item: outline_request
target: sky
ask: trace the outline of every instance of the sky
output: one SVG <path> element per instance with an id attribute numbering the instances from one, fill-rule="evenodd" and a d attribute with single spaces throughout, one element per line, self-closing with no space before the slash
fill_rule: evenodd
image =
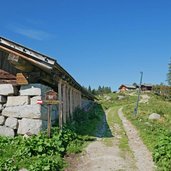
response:
<path id="1" fill-rule="evenodd" d="M 140 72 L 143 72 L 143 83 L 161 84 L 161 82 L 166 83 L 166 75 L 168 71 L 168 63 L 170 62 L 171 52 L 171 0 L 31 0 L 27 1 L 19 0 L 6 0 L 1 2 L 0 29 L 0 36 L 4 37 L 18 43 L 54 58 L 67 71 L 82 85 L 88 87 L 89 85 L 93 88 L 98 88 L 99 85 L 104 86 L 109 86 L 116 91 L 121 84 L 126 84 L 139 83 L 140 76 Z"/>

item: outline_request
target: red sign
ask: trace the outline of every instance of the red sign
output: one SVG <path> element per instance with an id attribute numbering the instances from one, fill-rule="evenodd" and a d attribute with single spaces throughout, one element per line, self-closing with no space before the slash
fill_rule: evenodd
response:
<path id="1" fill-rule="evenodd" d="M 43 101 L 41 100 L 37 100 L 37 104 L 43 104 Z"/>

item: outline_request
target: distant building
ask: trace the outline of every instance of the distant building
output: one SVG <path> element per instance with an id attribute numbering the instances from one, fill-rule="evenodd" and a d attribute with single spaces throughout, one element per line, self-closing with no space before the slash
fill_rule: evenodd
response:
<path id="1" fill-rule="evenodd" d="M 137 87 L 133 85 L 129 85 L 123 84 L 119 87 L 119 91 L 122 92 L 134 90 L 138 89 L 137 88 Z"/>
<path id="2" fill-rule="evenodd" d="M 131 85 L 123 84 L 119 87 L 119 90 L 120 92 L 131 91 L 135 90 L 140 87 L 137 85 Z M 153 87 L 153 85 L 151 84 L 145 84 L 145 83 L 141 85 L 141 91 L 152 91 Z"/>
<path id="3" fill-rule="evenodd" d="M 152 91 L 153 85 L 151 84 L 142 84 L 141 86 L 141 90 L 144 91 Z"/>

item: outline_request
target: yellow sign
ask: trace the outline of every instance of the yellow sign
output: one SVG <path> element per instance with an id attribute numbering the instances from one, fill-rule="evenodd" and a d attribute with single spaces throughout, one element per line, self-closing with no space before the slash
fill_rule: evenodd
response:
<path id="1" fill-rule="evenodd" d="M 59 104 L 59 101 L 57 100 L 43 100 L 43 103 L 46 104 Z"/>

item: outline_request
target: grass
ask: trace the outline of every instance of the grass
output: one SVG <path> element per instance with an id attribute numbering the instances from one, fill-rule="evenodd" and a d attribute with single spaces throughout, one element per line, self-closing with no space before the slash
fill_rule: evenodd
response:
<path id="1" fill-rule="evenodd" d="M 120 107 L 116 106 L 115 107 L 111 107 L 108 113 L 108 118 L 107 116 L 108 123 L 111 128 L 113 128 L 112 130 L 113 134 L 118 136 L 120 137 L 119 140 L 119 148 L 123 151 L 130 151 L 130 149 L 128 143 L 128 138 L 123 127 L 123 126 L 122 122 L 117 113 L 119 108 L 121 107 L 119 106 Z"/>
<path id="2" fill-rule="evenodd" d="M 125 106 L 123 111 L 125 115 L 136 127 L 139 131 L 140 135 L 144 142 L 152 153 L 153 153 L 153 158 L 156 163 L 158 167 L 158 170 L 169 170 L 171 165 L 171 157 L 169 157 L 171 154 L 171 150 L 165 140 L 169 142 L 171 129 L 171 111 L 170 113 L 171 106 L 171 102 L 170 102 L 163 100 L 160 96 L 152 95 L 154 94 L 149 94 L 150 98 L 149 102 L 145 104 L 141 103 L 139 105 L 137 117 L 133 115 L 133 111 L 135 106 L 135 104 L 130 104 L 126 106 Z M 156 113 L 160 114 L 161 118 L 159 120 L 155 121 L 150 121 L 148 118 L 150 114 L 155 113 Z"/>
<path id="3" fill-rule="evenodd" d="M 170 124 L 171 122 L 171 115 L 170 113 L 171 103 L 167 102 L 163 100 L 159 97 L 154 95 L 151 95 L 151 100 L 150 98 L 149 103 L 145 104 L 141 103 L 139 104 L 138 113 L 136 117 L 133 115 L 133 111 L 135 106 L 135 104 L 131 104 L 124 107 L 123 111 L 125 115 L 128 119 L 132 121 L 132 122 L 137 128 L 140 132 L 140 134 L 144 141 L 146 143 L 150 150 L 152 150 L 156 144 L 160 135 L 162 132 L 162 130 L 170 130 L 171 126 Z M 148 118 L 151 113 L 157 113 L 161 115 L 161 119 L 157 121 L 150 121 Z"/>
<path id="4" fill-rule="evenodd" d="M 98 126 L 102 121 L 102 117 L 104 116 L 104 112 L 101 105 L 95 103 L 91 106 L 90 106 L 88 111 L 80 110 L 75 111 L 74 114 L 75 120 L 71 123 L 66 126 L 61 133 L 58 127 L 52 129 L 52 136 L 49 140 L 45 134 L 31 137 L 32 138 L 24 139 L 19 136 L 14 138 L 0 137 L 0 170 L 18 170 L 18 168 L 29 168 L 29 170 L 62 170 L 66 165 L 63 159 L 64 156 L 73 153 L 78 153 L 82 151 L 86 145 L 87 141 L 94 140 L 93 135 L 94 137 Z"/>

